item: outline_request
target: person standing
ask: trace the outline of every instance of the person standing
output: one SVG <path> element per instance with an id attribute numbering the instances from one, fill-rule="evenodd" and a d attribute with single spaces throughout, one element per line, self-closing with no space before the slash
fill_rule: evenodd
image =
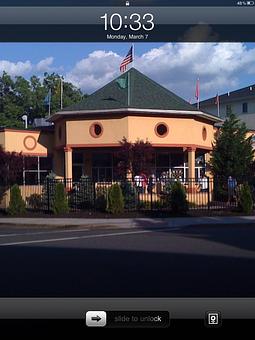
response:
<path id="1" fill-rule="evenodd" d="M 236 192 L 237 183 L 236 179 L 231 176 L 229 176 L 228 179 L 228 203 L 229 203 L 234 200 Z"/>

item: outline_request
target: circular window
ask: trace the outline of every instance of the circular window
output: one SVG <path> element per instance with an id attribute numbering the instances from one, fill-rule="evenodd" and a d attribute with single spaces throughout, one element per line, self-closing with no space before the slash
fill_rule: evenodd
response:
<path id="1" fill-rule="evenodd" d="M 204 141 L 206 140 L 207 136 L 207 131 L 205 127 L 203 127 L 202 132 L 202 137 Z"/>
<path id="2" fill-rule="evenodd" d="M 92 137 L 97 138 L 101 136 L 103 132 L 103 128 L 101 124 L 97 122 L 95 123 L 93 123 L 90 127 L 89 131 Z"/>
<path id="3" fill-rule="evenodd" d="M 30 151 L 31 151 L 35 149 L 37 145 L 37 141 L 36 141 L 35 137 L 31 136 L 26 136 L 23 141 L 23 144 L 26 149 Z"/>
<path id="4" fill-rule="evenodd" d="M 158 123 L 155 128 L 155 132 L 158 137 L 163 137 L 167 136 L 167 135 L 169 131 L 169 130 L 168 126 L 164 123 Z"/>

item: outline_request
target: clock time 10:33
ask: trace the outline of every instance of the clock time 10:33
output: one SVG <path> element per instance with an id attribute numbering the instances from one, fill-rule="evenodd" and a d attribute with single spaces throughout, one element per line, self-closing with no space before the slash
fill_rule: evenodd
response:
<path id="1" fill-rule="evenodd" d="M 104 15 L 99 18 L 104 19 L 104 28 L 106 32 L 110 27 L 111 30 L 116 31 L 120 30 L 122 27 L 132 29 L 130 30 L 137 31 L 141 29 L 148 31 L 154 30 L 153 29 L 155 25 L 154 22 L 154 18 L 153 14 L 149 13 L 144 13 L 146 14 L 141 15 L 137 13 L 133 13 L 129 16 L 124 15 L 126 16 L 122 17 L 119 13 L 114 13 L 110 15 L 109 16 L 106 12 Z M 125 23 L 128 19 L 129 23 L 125 25 Z"/>

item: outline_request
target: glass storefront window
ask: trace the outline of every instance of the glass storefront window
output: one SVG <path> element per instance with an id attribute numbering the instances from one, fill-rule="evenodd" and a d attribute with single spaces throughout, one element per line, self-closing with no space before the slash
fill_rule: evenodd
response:
<path id="1" fill-rule="evenodd" d="M 93 153 L 92 156 L 92 166 L 95 167 L 111 167 L 112 165 L 112 154 L 110 153 Z"/>
<path id="2" fill-rule="evenodd" d="M 72 155 L 72 160 L 73 164 L 83 164 L 83 153 L 79 152 L 73 152 Z"/>
<path id="3" fill-rule="evenodd" d="M 30 157 L 24 157 L 23 178 L 23 184 L 28 185 L 42 185 L 46 177 L 52 170 L 52 158 L 50 157 L 32 157 L 28 156 Z"/>
<path id="4" fill-rule="evenodd" d="M 164 167 L 169 168 L 169 164 L 170 162 L 169 157 L 169 153 L 157 153 L 156 156 L 156 166 L 159 167 Z"/>

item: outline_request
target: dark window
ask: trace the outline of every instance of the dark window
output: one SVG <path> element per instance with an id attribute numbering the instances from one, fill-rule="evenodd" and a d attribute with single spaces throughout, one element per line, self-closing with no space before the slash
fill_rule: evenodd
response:
<path id="1" fill-rule="evenodd" d="M 159 167 L 169 167 L 169 154 L 167 153 L 157 153 L 156 158 L 156 166 Z"/>
<path id="2" fill-rule="evenodd" d="M 37 185 L 38 183 L 38 172 L 25 172 L 25 184 L 28 185 Z"/>
<path id="3" fill-rule="evenodd" d="M 172 154 L 171 161 L 171 166 L 174 167 L 183 167 L 184 161 L 184 155 L 182 154 Z"/>
<path id="4" fill-rule="evenodd" d="M 205 127 L 203 127 L 202 132 L 202 137 L 204 141 L 206 140 L 207 136 L 207 131 Z"/>
<path id="5" fill-rule="evenodd" d="M 24 158 L 24 166 L 25 170 L 37 170 L 38 168 L 38 157 L 31 157 L 29 156 Z"/>
<path id="6" fill-rule="evenodd" d="M 168 126 L 164 123 L 160 123 L 156 125 L 156 129 L 155 131 L 157 136 L 162 137 L 166 136 L 168 133 Z"/>
<path id="7" fill-rule="evenodd" d="M 242 106 L 242 113 L 248 113 L 248 103 L 243 103 Z"/>
<path id="8" fill-rule="evenodd" d="M 101 124 L 99 123 L 93 123 L 90 127 L 89 131 L 92 137 L 96 138 L 101 136 L 103 132 L 103 128 Z"/>
<path id="9" fill-rule="evenodd" d="M 94 129 L 95 133 L 97 136 L 101 134 L 102 130 L 101 126 L 97 124 L 95 124 Z"/>
<path id="10" fill-rule="evenodd" d="M 72 157 L 72 162 L 75 164 L 83 164 L 83 153 L 79 152 L 73 152 Z"/>
<path id="11" fill-rule="evenodd" d="M 40 170 L 50 170 L 48 171 L 52 170 L 52 158 L 50 157 L 41 157 L 39 158 L 40 166 Z"/>
<path id="12" fill-rule="evenodd" d="M 92 158 L 92 166 L 95 167 L 111 167 L 112 165 L 112 154 L 110 153 L 93 153 Z"/>
<path id="13" fill-rule="evenodd" d="M 74 165 L 73 168 L 73 179 L 74 181 L 78 181 L 81 178 L 83 169 L 82 170 L 82 166 L 76 165 Z"/>

